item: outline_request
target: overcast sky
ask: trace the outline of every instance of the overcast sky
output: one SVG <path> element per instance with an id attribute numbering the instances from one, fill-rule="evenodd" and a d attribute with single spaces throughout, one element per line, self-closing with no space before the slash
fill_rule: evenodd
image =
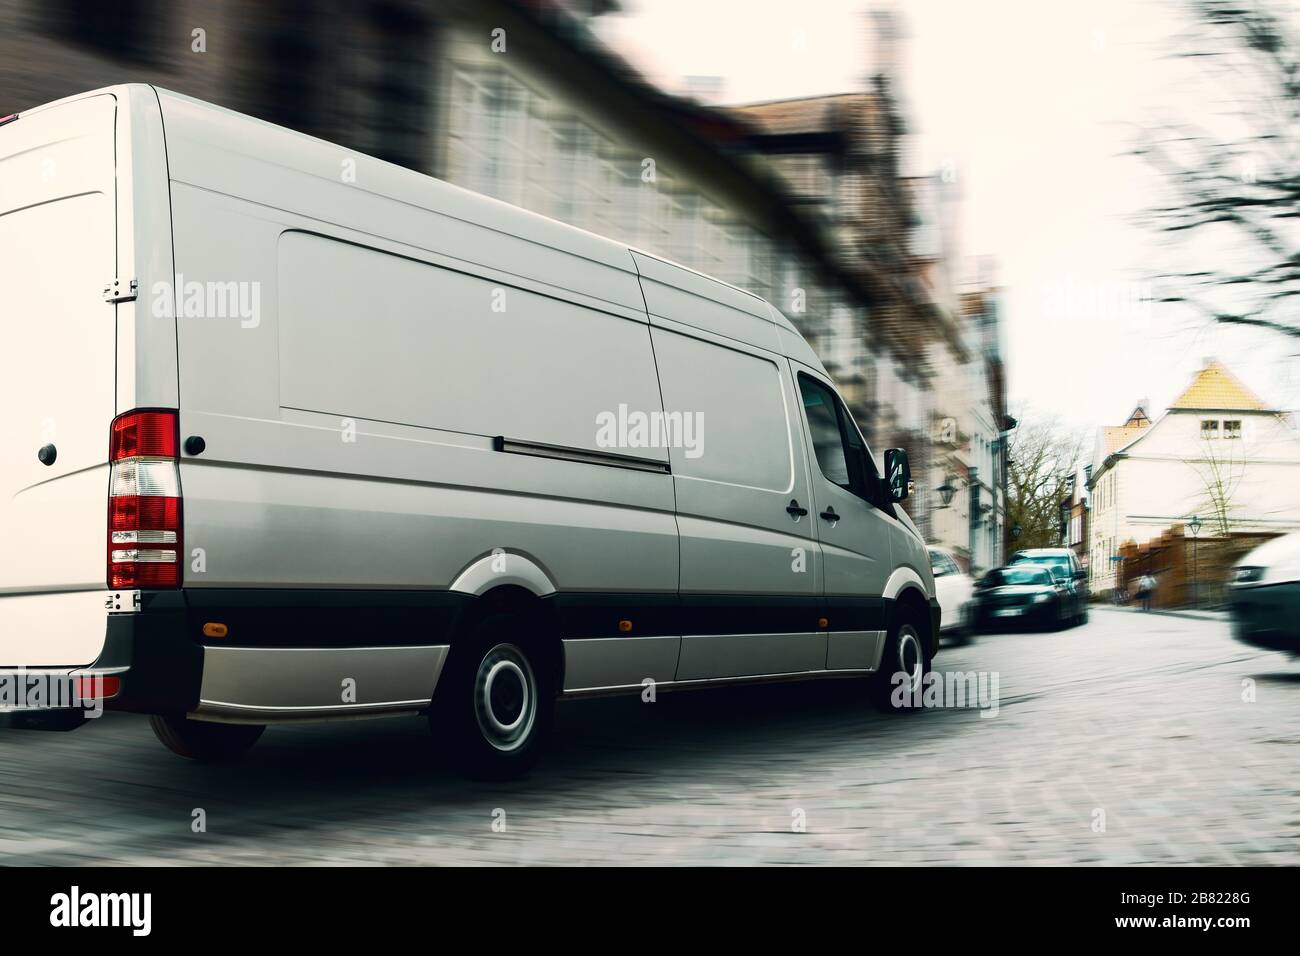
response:
<path id="1" fill-rule="evenodd" d="M 909 0 L 903 5 L 902 90 L 910 126 L 908 171 L 925 173 L 951 163 L 962 189 L 961 252 L 995 256 L 1004 293 L 1005 340 L 1013 406 L 1028 402 L 1079 427 L 1121 422 L 1140 397 L 1162 411 L 1207 356 L 1218 356 L 1270 402 L 1289 408 L 1300 406 L 1300 380 L 1293 348 L 1274 334 L 1202 326 L 1142 301 L 1149 274 L 1171 265 L 1169 246 L 1133 221 L 1153 195 L 1150 172 L 1126 154 L 1139 128 L 1161 115 L 1209 122 L 1228 94 L 1169 56 L 1186 21 L 1173 0 L 980 0 Z M 628 14 L 605 18 L 601 34 L 657 83 L 684 92 L 688 76 L 721 76 L 719 103 L 737 103 L 860 89 L 872 55 L 864 16 L 868 0 L 707 0 L 623 0 Z"/>

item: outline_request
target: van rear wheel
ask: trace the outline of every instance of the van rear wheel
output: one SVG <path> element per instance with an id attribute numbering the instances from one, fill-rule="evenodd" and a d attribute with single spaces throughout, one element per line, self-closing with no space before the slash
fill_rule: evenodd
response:
<path id="1" fill-rule="evenodd" d="M 206 763 L 230 763 L 238 760 L 255 744 L 265 730 L 263 725 L 226 724 L 192 720 L 183 716 L 153 715 L 149 721 L 156 736 L 169 750 L 180 756 Z"/>
<path id="2" fill-rule="evenodd" d="M 453 647 L 451 657 L 438 686 L 430 716 L 431 728 L 458 771 L 474 779 L 503 780 L 522 776 L 536 764 L 552 726 L 555 706 L 555 690 L 548 659 L 538 651 L 526 620 L 510 615 L 498 615 L 484 622 L 466 639 Z"/>

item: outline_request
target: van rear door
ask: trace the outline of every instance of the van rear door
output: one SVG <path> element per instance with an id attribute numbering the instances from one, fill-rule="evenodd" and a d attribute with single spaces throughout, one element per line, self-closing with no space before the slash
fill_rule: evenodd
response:
<path id="1" fill-rule="evenodd" d="M 102 93 L 34 111 L 0 127 L 0 277 L 4 282 L 0 311 L 0 507 L 5 546 L 0 549 L 0 667 L 81 666 L 94 660 L 103 644 L 106 553 L 107 443 L 115 402 L 115 316 L 102 291 L 116 273 L 115 153 L 116 97 Z"/>

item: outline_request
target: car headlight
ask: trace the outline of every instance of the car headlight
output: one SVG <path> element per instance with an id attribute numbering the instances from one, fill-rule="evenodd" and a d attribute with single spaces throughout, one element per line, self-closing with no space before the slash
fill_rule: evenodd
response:
<path id="1" fill-rule="evenodd" d="M 1233 581 L 1238 584 L 1258 582 L 1263 579 L 1265 568 L 1258 566 L 1238 566 L 1234 571 Z"/>
<path id="2" fill-rule="evenodd" d="M 1033 602 L 1037 604 L 1044 603 L 1051 599 L 1052 595 L 1047 593 L 1039 593 L 1034 596 Z"/>

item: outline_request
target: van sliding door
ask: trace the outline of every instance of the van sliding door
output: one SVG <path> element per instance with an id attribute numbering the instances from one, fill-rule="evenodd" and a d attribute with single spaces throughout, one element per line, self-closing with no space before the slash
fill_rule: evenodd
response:
<path id="1" fill-rule="evenodd" d="M 651 330 L 667 416 L 679 416 L 694 429 L 670 447 L 677 502 L 681 560 L 682 647 L 676 678 L 681 681 L 806 672 L 825 667 L 825 634 L 818 631 L 819 569 L 807 475 L 783 358 L 738 341 L 661 321 Z"/>

